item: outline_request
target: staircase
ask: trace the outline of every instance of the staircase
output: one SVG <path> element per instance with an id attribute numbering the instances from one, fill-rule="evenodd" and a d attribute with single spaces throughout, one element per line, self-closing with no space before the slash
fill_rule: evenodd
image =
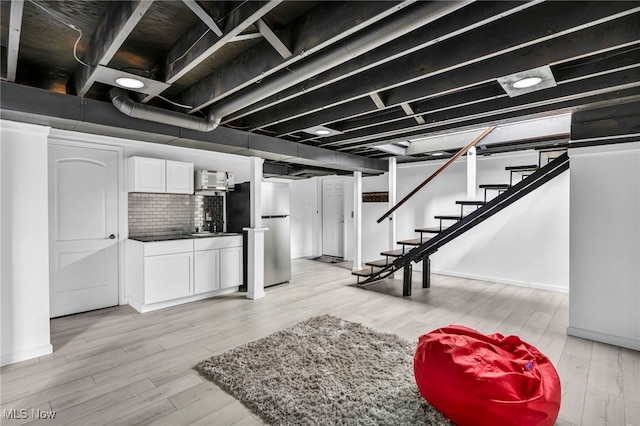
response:
<path id="1" fill-rule="evenodd" d="M 479 189 L 484 189 L 484 201 L 455 201 L 460 207 L 460 215 L 438 215 L 433 217 L 439 221 L 439 225 L 435 227 L 419 228 L 414 230 L 420 237 L 396 242 L 403 248 L 381 252 L 383 259 L 366 262 L 367 268 L 351 273 L 357 277 L 357 285 L 364 286 L 385 279 L 398 270 L 403 269 L 403 296 L 411 296 L 412 263 L 423 261 L 422 282 L 422 288 L 430 288 L 430 256 L 441 247 L 474 227 L 485 220 L 570 168 L 568 154 L 564 152 L 542 167 L 535 165 L 512 166 L 504 168 L 511 173 L 509 184 L 492 184 L 480 185 Z M 464 211 L 467 206 L 477 207 L 474 211 L 465 216 Z M 498 193 L 488 201 L 488 194 L 494 191 Z M 517 174 L 521 176 L 520 181 L 514 183 L 514 178 Z"/>

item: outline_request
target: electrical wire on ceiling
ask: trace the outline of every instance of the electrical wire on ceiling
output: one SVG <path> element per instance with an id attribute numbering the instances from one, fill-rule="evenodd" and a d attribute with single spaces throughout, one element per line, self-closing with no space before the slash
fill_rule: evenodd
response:
<path id="1" fill-rule="evenodd" d="M 170 100 L 160 95 L 155 95 L 159 98 L 171 104 L 181 108 L 189 109 L 193 108 L 192 106 L 178 103 Z"/>
<path id="2" fill-rule="evenodd" d="M 207 33 L 211 31 L 208 27 L 207 30 L 194 42 L 179 56 L 171 61 L 168 65 L 172 65 L 181 59 L 189 53 L 195 46 Z M 234 8 L 224 16 L 214 21 L 219 24 L 225 19 L 239 8 L 248 2 L 250 0 L 246 0 Z M 32 1 L 34 0 L 29 0 Z"/>
<path id="3" fill-rule="evenodd" d="M 54 14 L 46 8 L 33 0 L 29 0 L 29 2 L 42 9 L 48 14 L 66 26 L 70 28 L 79 33 L 79 35 L 74 44 L 73 51 L 73 55 L 76 61 L 85 66 L 92 68 L 93 66 L 86 63 L 81 60 L 77 55 L 77 46 L 83 35 L 82 30 L 72 24 L 65 21 Z"/>

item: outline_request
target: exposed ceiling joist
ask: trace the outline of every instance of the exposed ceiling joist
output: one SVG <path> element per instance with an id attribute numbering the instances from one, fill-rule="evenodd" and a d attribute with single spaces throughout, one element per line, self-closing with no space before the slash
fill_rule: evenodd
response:
<path id="1" fill-rule="evenodd" d="M 280 4 L 283 0 L 273 0 L 269 1 L 254 1 L 246 2 L 232 11 L 230 15 L 226 17 L 223 35 L 220 37 L 209 31 L 205 24 L 194 26 L 174 44 L 166 56 L 165 64 L 159 64 L 157 68 L 165 70 L 164 81 L 170 84 L 174 83 L 220 49 L 228 42 L 232 40 L 248 27 Z M 146 97 L 143 102 L 149 101 L 151 97 Z"/>
<path id="2" fill-rule="evenodd" d="M 93 66 L 78 65 L 68 85 L 68 89 L 80 96 L 85 96 L 95 81 L 95 70 L 98 65 L 106 66 L 145 14 L 153 4 L 153 0 L 130 0 L 132 1 L 111 2 L 103 18 L 95 31 L 83 56 L 81 61 Z"/>
<path id="3" fill-rule="evenodd" d="M 513 31 L 508 38 L 494 36 L 496 28 L 482 28 L 480 33 L 473 32 L 463 36 L 463 40 L 456 39 L 436 45 L 424 51 L 423 55 L 434 59 L 426 63 L 420 57 L 410 56 L 343 80 L 331 86 L 316 91 L 311 95 L 304 95 L 273 107 L 252 117 L 252 122 L 260 127 L 269 127 L 270 123 L 280 123 L 312 113 L 319 112 L 315 117 L 325 123 L 349 116 L 325 118 L 321 112 L 364 96 L 373 91 L 384 91 L 387 105 L 392 106 L 436 96 L 494 80 L 498 75 L 504 75 L 549 64 L 559 63 L 640 42 L 640 9 L 636 8 L 623 17 L 601 23 L 556 37 L 549 36 L 549 32 L 559 32 L 563 26 L 568 32 L 578 16 L 591 20 L 594 11 L 584 14 L 576 14 L 570 18 L 546 21 L 530 28 L 526 31 Z M 478 44 L 474 39 L 491 40 L 491 43 Z M 283 133 L 284 126 L 278 126 L 277 133 Z M 604 12 L 597 8 L 600 15 Z M 294 130 L 288 127 L 287 132 Z M 518 26 L 516 21 L 512 25 Z"/>
<path id="4" fill-rule="evenodd" d="M 208 106 L 259 81 L 263 81 L 272 74 L 371 25 L 413 3 L 416 0 L 406 0 L 399 2 L 340 2 L 336 4 L 332 2 L 320 2 L 312 11 L 281 30 L 278 35 L 283 39 L 290 40 L 291 50 L 294 55 L 284 60 L 271 46 L 267 41 L 254 47 L 222 69 L 211 74 L 186 90 L 181 97 L 182 104 L 194 105 L 193 112 Z"/>
<path id="5" fill-rule="evenodd" d="M 640 3 L 629 1 L 416 1 L 284 1 L 188 0 L 155 2 L 130 0 L 120 2 L 76 0 L 35 2 L 24 5 L 19 38 L 10 39 L 12 1 L 0 1 L 2 21 L 2 80 L 7 80 L 7 69 L 15 71 L 15 83 L 2 83 L 1 117 L 86 132 L 243 155 L 257 155 L 274 164 L 287 164 L 288 175 L 307 176 L 306 170 L 377 170 L 385 157 L 394 156 L 401 162 L 435 159 L 427 152 L 406 149 L 410 140 L 498 125 L 535 127 L 527 140 L 512 132 L 481 152 L 501 152 L 569 144 L 566 133 L 554 134 L 536 124 L 549 117 L 601 106 L 617 106 L 640 99 Z M 138 87 L 117 99 L 128 99 L 142 111 L 154 111 L 155 123 L 144 113 L 132 114 L 107 102 L 116 76 L 137 79 Z M 543 66 L 548 72 L 528 94 L 520 91 L 507 95 L 520 80 Z M 634 131 L 637 114 L 620 119 L 614 143 L 631 140 L 625 132 Z M 204 119 L 213 126 L 208 134 L 195 133 L 187 123 Z M 77 93 L 75 84 L 82 81 L 84 97 L 64 95 Z M 17 58 L 8 52 L 10 44 L 20 49 Z M 554 80 L 558 86 L 544 88 L 545 81 Z M 505 87 L 498 84 L 500 77 L 509 77 Z M 33 92 L 36 87 L 56 99 Z M 85 35 L 76 39 L 69 28 Z M 171 124 L 157 117 L 175 117 Z M 541 118 L 518 126 L 512 123 Z M 144 16 L 134 10 L 145 7 Z M 16 91 L 13 85 L 31 89 Z M 77 63 L 91 60 L 85 68 Z"/>
<path id="6" fill-rule="evenodd" d="M 389 17 L 386 21 L 385 31 L 369 31 L 365 30 L 342 42 L 323 50 L 321 55 L 314 55 L 302 62 L 297 67 L 287 68 L 288 73 L 279 73 L 245 92 L 219 102 L 210 109 L 209 113 L 221 119 L 253 103 L 277 93 L 286 88 L 307 80 L 324 71 L 349 61 L 420 27 L 436 20 L 462 7 L 467 2 L 435 2 L 431 3 L 420 3 Z"/>
<path id="7" fill-rule="evenodd" d="M 196 14 L 209 28 L 214 33 L 219 37 L 222 37 L 223 33 L 217 24 L 209 14 L 194 0 L 182 0 L 184 4 Z"/>
<path id="8" fill-rule="evenodd" d="M 293 55 L 289 49 L 278 37 L 263 19 L 259 19 L 256 21 L 256 25 L 259 31 L 264 37 L 280 55 L 283 59 L 287 59 Z"/>
<path id="9" fill-rule="evenodd" d="M 640 85 L 639 81 L 631 82 L 626 78 L 616 80 L 621 84 L 617 86 L 609 86 L 600 90 L 593 88 L 587 91 L 582 91 L 577 87 L 570 88 L 547 99 L 533 100 L 526 102 L 511 102 L 506 98 L 498 99 L 486 105 L 476 104 L 440 112 L 432 115 L 433 121 L 424 125 L 405 127 L 379 129 L 377 133 L 373 133 L 332 142 L 320 145 L 324 147 L 340 147 L 339 150 L 350 150 L 354 148 L 410 139 L 437 131 L 476 125 L 497 124 L 508 121 L 516 117 L 532 117 L 536 114 L 543 115 L 554 112 L 563 112 L 586 106 L 593 106 L 602 102 L 637 96 L 640 92 Z"/>
<path id="10" fill-rule="evenodd" d="M 23 0 L 12 0 L 9 22 L 9 30 L 7 46 L 7 72 L 6 79 L 11 82 L 15 81 L 17 68 L 18 56 L 22 22 L 22 18 L 24 6 Z"/>
<path id="11" fill-rule="evenodd" d="M 303 83 L 282 91 L 277 95 L 256 103 L 228 117 L 227 121 L 238 119 L 248 114 L 252 114 L 307 93 L 337 82 L 343 79 L 414 53 L 421 55 L 420 50 L 466 32 L 525 9 L 541 1 L 537 1 L 525 3 L 503 2 L 477 2 L 467 5 L 459 3 L 460 8 L 439 19 L 434 20 L 430 25 L 426 25 L 413 31 L 407 35 L 396 39 L 380 47 L 316 76 L 312 81 L 307 81 Z M 412 7 L 409 12 L 419 15 L 427 13 L 425 9 L 419 10 Z M 258 129 L 262 123 L 253 123 L 249 118 L 246 124 Z"/>

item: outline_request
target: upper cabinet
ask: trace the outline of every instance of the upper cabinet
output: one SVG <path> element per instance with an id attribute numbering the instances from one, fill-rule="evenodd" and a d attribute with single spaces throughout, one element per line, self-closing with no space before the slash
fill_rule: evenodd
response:
<path id="1" fill-rule="evenodd" d="M 176 193 L 187 194 L 193 194 L 194 167 L 192 163 L 135 156 L 128 159 L 128 192 L 135 192 Z"/>
<path id="2" fill-rule="evenodd" d="M 171 193 L 176 193 L 193 194 L 194 190 L 194 167 L 193 163 L 182 162 L 169 160 L 166 160 L 166 192 Z"/>

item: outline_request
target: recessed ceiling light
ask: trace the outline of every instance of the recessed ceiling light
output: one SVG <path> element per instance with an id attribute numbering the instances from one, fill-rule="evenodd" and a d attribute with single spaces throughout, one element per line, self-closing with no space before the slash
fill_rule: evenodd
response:
<path id="1" fill-rule="evenodd" d="M 497 78 L 497 81 L 510 97 L 514 97 L 530 93 L 536 91 L 549 88 L 556 87 L 557 85 L 550 66 L 546 65 L 539 67 L 522 71 L 517 73 Z"/>
<path id="2" fill-rule="evenodd" d="M 442 152 L 435 152 L 430 154 L 433 156 L 441 156 L 445 154 Z"/>
<path id="3" fill-rule="evenodd" d="M 301 130 L 304 132 L 315 136 L 320 137 L 332 136 L 342 134 L 342 132 L 323 125 L 317 125 L 312 127 Z"/>
<path id="4" fill-rule="evenodd" d="M 133 78 L 125 77 L 120 77 L 115 80 L 118 85 L 125 88 L 136 89 L 138 89 L 144 87 L 144 83 L 141 81 Z"/>
<path id="5" fill-rule="evenodd" d="M 513 87 L 518 88 L 526 88 L 534 86 L 539 84 L 542 82 L 542 78 L 538 77 L 527 77 L 529 78 L 524 78 L 513 83 Z"/>

